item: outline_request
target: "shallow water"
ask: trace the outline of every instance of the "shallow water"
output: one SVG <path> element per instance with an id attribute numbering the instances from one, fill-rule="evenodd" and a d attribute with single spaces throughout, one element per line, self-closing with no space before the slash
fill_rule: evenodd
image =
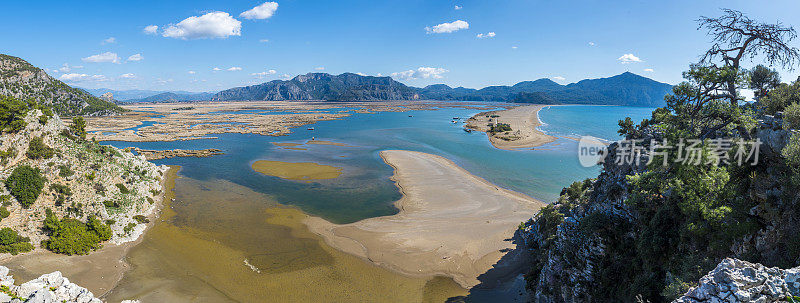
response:
<path id="1" fill-rule="evenodd" d="M 222 149 L 226 154 L 209 158 L 178 158 L 158 160 L 153 162 L 183 166 L 175 190 L 176 200 L 138 246 L 131 250 L 128 261 L 135 267 L 108 297 L 112 301 L 135 298 L 151 301 L 260 301 L 306 301 L 323 298 L 327 301 L 440 301 L 467 293 L 449 278 L 410 278 L 385 270 L 327 246 L 301 223 L 306 214 L 322 217 L 337 224 L 397 213 L 392 203 L 401 197 L 390 178 L 393 170 L 378 157 L 379 151 L 389 149 L 415 150 L 444 156 L 471 172 L 501 186 L 550 202 L 556 199 L 561 189 L 572 182 L 596 175 L 599 168 L 584 168 L 578 164 L 574 140 L 562 139 L 536 150 L 505 151 L 493 148 L 483 133 L 465 133 L 461 123 L 452 124 L 451 117 L 468 117 L 482 110 L 445 108 L 433 111 L 391 112 L 355 115 L 340 120 L 317 122 L 312 131 L 297 127 L 289 136 L 277 137 L 243 134 L 223 134 L 216 139 L 170 142 L 107 142 L 119 147 L 135 146 L 146 149 Z M 587 134 L 615 140 L 616 122 L 630 112 L 638 122 L 643 116 L 643 109 L 620 107 L 586 107 L 558 106 L 542 110 L 540 117 L 546 131 L 559 135 Z M 315 180 L 309 183 L 264 175 L 253 170 L 250 165 L 259 160 L 314 163 L 342 168 L 341 176 L 335 179 Z M 347 146 L 304 144 L 311 138 L 343 143 Z M 294 146 L 276 146 L 275 142 L 301 144 Z M 492 292 L 481 291 L 489 299 Z M 573 120 L 593 122 L 574 124 Z"/>

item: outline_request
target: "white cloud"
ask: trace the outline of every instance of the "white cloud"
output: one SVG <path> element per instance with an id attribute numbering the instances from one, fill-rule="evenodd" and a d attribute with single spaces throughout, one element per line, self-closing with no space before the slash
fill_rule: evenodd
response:
<path id="1" fill-rule="evenodd" d="M 468 29 L 470 25 L 465 21 L 461 20 L 457 20 L 452 22 L 439 24 L 432 27 L 426 27 L 425 29 L 428 34 L 434 33 L 438 34 L 443 33 L 451 33 L 459 30 Z"/>
<path id="2" fill-rule="evenodd" d="M 355 74 L 359 75 L 360 76 L 366 76 L 368 75 L 361 72 L 356 72 Z"/>
<path id="3" fill-rule="evenodd" d="M 196 74 L 196 72 L 192 70 L 188 71 L 188 74 Z"/>
<path id="4" fill-rule="evenodd" d="M 127 58 L 127 61 L 140 61 L 144 59 L 142 55 L 139 53 L 132 55 Z"/>
<path id="5" fill-rule="evenodd" d="M 561 76 L 555 76 L 550 78 L 557 81 L 564 81 L 567 79 Z"/>
<path id="6" fill-rule="evenodd" d="M 629 54 L 625 54 L 618 58 L 617 60 L 621 62 L 623 64 L 634 63 L 643 62 L 640 58 L 630 53 Z"/>
<path id="7" fill-rule="evenodd" d="M 593 42 L 588 42 L 588 45 L 590 46 L 594 46 L 597 45 Z"/>
<path id="8" fill-rule="evenodd" d="M 136 78 L 136 75 L 132 73 L 127 73 L 120 75 L 119 78 L 124 79 L 131 79 Z"/>
<path id="9" fill-rule="evenodd" d="M 454 8 L 456 10 L 460 10 L 464 7 L 457 5 L 455 5 Z"/>
<path id="10" fill-rule="evenodd" d="M 85 74 L 71 73 L 67 73 L 69 74 L 64 74 L 59 77 L 59 80 L 72 82 L 79 81 L 84 79 L 89 76 Z"/>
<path id="11" fill-rule="evenodd" d="M 251 75 L 256 77 L 259 78 L 264 78 L 268 76 L 276 74 L 278 72 L 275 70 L 270 70 L 266 71 L 257 73 L 252 73 Z"/>
<path id="12" fill-rule="evenodd" d="M 481 33 L 480 32 L 477 36 L 477 38 L 481 39 L 488 38 L 492 38 L 496 36 L 496 33 L 494 32 L 489 32 L 485 34 Z"/>
<path id="13" fill-rule="evenodd" d="M 88 80 L 98 82 L 104 82 L 110 80 L 103 75 L 91 75 L 76 73 L 67 73 L 69 74 L 64 74 L 59 77 L 60 80 L 67 82 L 79 82 Z"/>
<path id="14" fill-rule="evenodd" d="M 143 31 L 146 34 L 154 35 L 157 34 L 158 28 L 160 28 L 156 25 L 149 25 L 145 27 L 144 26 Z"/>
<path id="15" fill-rule="evenodd" d="M 211 70 L 216 71 L 220 71 L 223 69 L 217 68 L 219 67 L 215 67 Z"/>
<path id="16" fill-rule="evenodd" d="M 519 49 L 517 48 L 519 47 L 515 46 L 510 47 L 513 49 Z"/>
<path id="17" fill-rule="evenodd" d="M 86 62 L 101 63 L 119 63 L 120 58 L 119 57 L 116 53 L 110 52 L 105 52 L 103 53 L 94 55 L 84 58 L 82 58 L 82 61 Z"/>
<path id="18" fill-rule="evenodd" d="M 226 38 L 230 36 L 241 36 L 241 22 L 237 20 L 225 12 L 221 12 L 217 11 L 208 13 L 198 17 L 194 16 L 187 18 L 176 24 L 168 25 L 164 30 L 162 36 L 165 37 L 185 39 Z"/>
<path id="19" fill-rule="evenodd" d="M 172 80 L 174 79 L 167 79 L 165 80 L 160 78 L 155 81 L 157 83 L 155 84 L 163 85 L 167 84 L 174 81 Z"/>
<path id="20" fill-rule="evenodd" d="M 100 44 L 112 44 L 116 42 L 116 41 L 115 37 L 110 37 L 106 39 Z"/>
<path id="21" fill-rule="evenodd" d="M 231 67 L 226 70 L 228 71 L 240 71 L 243 69 L 240 67 Z"/>
<path id="22" fill-rule="evenodd" d="M 283 74 L 282 77 L 287 80 L 292 78 L 291 75 L 287 74 Z"/>
<path id="23" fill-rule="evenodd" d="M 407 80 L 425 78 L 426 79 L 430 78 L 437 79 L 443 78 L 442 74 L 443 74 L 449 71 L 443 68 L 425 67 L 419 67 L 418 69 L 392 73 L 390 77 Z"/>
<path id="24" fill-rule="evenodd" d="M 270 42 L 269 41 L 269 39 L 262 39 L 260 40 L 259 41 L 259 42 L 264 43 Z"/>
<path id="25" fill-rule="evenodd" d="M 643 70 L 646 72 L 654 72 L 654 69 L 650 68 L 647 68 Z"/>
<path id="26" fill-rule="evenodd" d="M 319 66 L 321 67 L 317 67 L 314 69 L 320 71 L 325 70 L 325 67 Z"/>
<path id="27" fill-rule="evenodd" d="M 274 2 L 266 2 L 253 8 L 240 14 L 239 16 L 248 19 L 267 19 L 273 16 L 275 12 L 278 8 L 278 3 Z"/>
<path id="28" fill-rule="evenodd" d="M 61 68 L 60 68 L 57 70 L 53 70 L 53 72 L 60 72 L 65 73 L 69 72 L 73 69 L 79 69 L 84 67 L 82 66 L 71 66 L 67 63 L 64 63 Z"/>

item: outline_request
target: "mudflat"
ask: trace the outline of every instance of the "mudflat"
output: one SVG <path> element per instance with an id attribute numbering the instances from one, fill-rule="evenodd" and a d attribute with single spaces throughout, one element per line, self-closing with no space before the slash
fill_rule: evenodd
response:
<path id="1" fill-rule="evenodd" d="M 394 204 L 401 210 L 396 215 L 366 219 L 354 223 L 341 225 L 333 224 L 317 217 L 309 217 L 304 220 L 310 230 L 322 236 L 328 244 L 341 250 L 368 260 L 376 264 L 410 276 L 430 276 L 441 275 L 450 276 L 465 289 L 478 284 L 477 277 L 488 270 L 501 259 L 505 251 L 515 248 L 511 241 L 518 224 L 532 216 L 545 204 L 528 196 L 498 187 L 481 178 L 474 176 L 451 161 L 439 156 L 418 152 L 395 150 L 390 150 L 379 153 L 385 162 L 396 169 L 393 177 L 404 196 Z"/>

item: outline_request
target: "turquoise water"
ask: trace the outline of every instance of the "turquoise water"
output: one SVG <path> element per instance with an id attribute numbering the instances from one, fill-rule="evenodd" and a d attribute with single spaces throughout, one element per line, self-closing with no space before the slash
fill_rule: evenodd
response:
<path id="1" fill-rule="evenodd" d="M 540 111 L 540 119 L 544 123 L 539 129 L 551 135 L 562 136 L 579 137 L 584 135 L 591 136 L 610 141 L 615 141 L 621 139 L 617 133 L 619 120 L 630 116 L 637 125 L 643 119 L 651 117 L 652 108 L 617 106 L 597 106 L 575 105 L 568 105 L 564 106 L 551 106 L 544 108 Z"/>
<path id="2" fill-rule="evenodd" d="M 452 124 L 451 117 L 470 117 L 482 110 L 445 108 L 431 111 L 385 112 L 370 114 L 356 114 L 340 120 L 319 122 L 313 125 L 314 131 L 306 130 L 306 126 L 297 128 L 288 136 L 276 137 L 247 134 L 223 134 L 214 139 L 168 142 L 106 142 L 118 147 L 136 146 L 145 149 L 194 149 L 217 148 L 224 150 L 224 155 L 207 158 L 179 158 L 156 160 L 157 164 L 181 165 L 183 176 L 201 180 L 224 179 L 273 196 L 280 203 L 297 206 L 306 212 L 337 223 L 348 223 L 371 217 L 396 214 L 393 202 L 401 196 L 390 178 L 393 170 L 378 157 L 381 150 L 398 149 L 426 152 L 446 157 L 472 173 L 503 187 L 524 193 L 549 203 L 557 198 L 562 188 L 574 181 L 596 176 L 600 168 L 585 168 L 579 165 L 576 154 L 577 144 L 574 140 L 561 139 L 535 150 L 506 151 L 492 147 L 483 133 L 464 133 L 462 123 Z M 637 121 L 649 115 L 650 109 L 621 107 L 585 106 L 554 106 L 541 111 L 540 118 L 545 124 L 542 129 L 557 135 L 591 135 L 609 139 L 616 139 L 616 121 L 630 115 Z M 256 173 L 249 167 L 256 160 L 269 160 L 299 162 L 312 162 L 344 167 L 341 178 L 311 183 L 289 181 Z M 274 146 L 271 142 L 291 142 L 302 143 L 311 138 L 349 144 L 354 147 L 318 145 L 306 145 L 307 150 L 289 150 Z"/>

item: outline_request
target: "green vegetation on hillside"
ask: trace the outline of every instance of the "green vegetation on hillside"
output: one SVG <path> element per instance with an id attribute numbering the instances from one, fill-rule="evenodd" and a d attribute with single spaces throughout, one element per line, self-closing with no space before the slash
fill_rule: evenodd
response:
<path id="1" fill-rule="evenodd" d="M 29 252 L 34 248 L 30 241 L 29 237 L 24 237 L 20 236 L 17 232 L 7 227 L 0 229 L 0 253 L 9 253 L 13 255 L 18 254 L 22 252 Z"/>
<path id="2" fill-rule="evenodd" d="M 6 187 L 22 206 L 26 208 L 30 207 L 36 200 L 39 196 L 44 186 L 46 180 L 39 169 L 27 165 L 23 165 L 15 168 L 5 182 Z"/>
<path id="3" fill-rule="evenodd" d="M 73 218 L 66 217 L 59 220 L 57 216 L 49 209 L 47 209 L 44 224 L 44 229 L 50 233 L 50 239 L 43 242 L 43 246 L 54 252 L 69 255 L 79 254 L 83 255 L 101 247 L 101 242 L 105 241 L 111 238 L 112 234 L 110 227 L 102 222 L 94 216 L 89 216 L 85 223 Z"/>
<path id="4" fill-rule="evenodd" d="M 24 118 L 31 106 L 31 104 L 24 102 L 12 97 L 0 95 L 0 132 L 15 132 L 23 129 L 26 125 Z"/>
<path id="5" fill-rule="evenodd" d="M 800 135 L 794 134 L 783 150 L 771 151 L 764 141 L 758 162 L 736 163 L 736 155 L 749 155 L 751 146 L 731 146 L 730 151 L 720 152 L 717 144 L 723 140 L 755 140 L 761 132 L 782 132 L 771 127 L 758 130 L 758 120 L 772 121 L 768 116 L 785 110 L 784 127 L 795 128 L 800 82 L 780 84 L 776 72 L 761 66 L 748 71 L 739 64 L 742 58 L 763 58 L 769 66 L 793 66 L 800 58 L 798 50 L 786 44 L 796 36 L 794 30 L 778 24 L 757 23 L 736 11 L 725 10 L 721 18 L 701 18 L 700 25 L 712 36 L 714 44 L 699 63 L 691 65 L 684 75 L 686 81 L 673 87 L 673 93 L 665 98 L 666 106 L 655 110 L 650 117 L 636 126 L 630 118 L 620 121 L 620 133 L 628 139 L 640 139 L 648 150 L 652 139 L 659 143 L 666 139 L 672 146 L 652 155 L 654 161 L 645 167 L 617 165 L 611 157 L 597 181 L 578 182 L 563 190 L 558 203 L 544 208 L 529 225 L 536 236 L 533 266 L 526 277 L 530 287 L 542 293 L 554 295 L 566 288 L 584 290 L 576 298 L 598 302 L 635 301 L 664 302 L 683 294 L 722 259 L 731 256 L 765 265 L 786 268 L 800 265 L 800 212 Z M 699 161 L 676 161 L 687 156 L 676 144 L 691 140 L 702 140 L 694 155 Z M 756 89 L 757 104 L 744 103 L 739 91 L 744 88 Z M 558 276 L 543 276 L 543 270 L 554 262 L 560 264 Z M 584 270 L 592 274 L 590 278 L 570 274 Z M 755 244 L 763 232 L 770 236 Z M 623 147 L 616 145 L 611 152 L 620 152 Z M 562 234 L 555 231 L 578 226 Z"/>
<path id="6" fill-rule="evenodd" d="M 44 144 L 42 137 L 36 137 L 30 140 L 28 151 L 27 149 L 26 156 L 30 159 L 36 160 L 41 159 L 49 159 L 53 157 L 55 153 L 54 149 Z"/>

